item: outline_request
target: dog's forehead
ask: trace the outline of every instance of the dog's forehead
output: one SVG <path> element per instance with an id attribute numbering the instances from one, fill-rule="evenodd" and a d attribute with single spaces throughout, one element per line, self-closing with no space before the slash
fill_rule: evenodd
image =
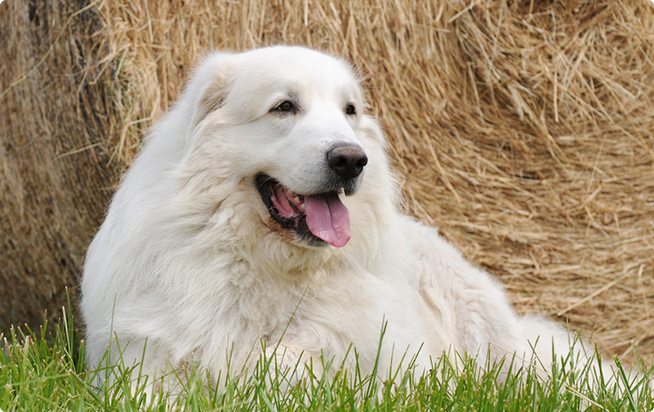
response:
<path id="1" fill-rule="evenodd" d="M 254 50 L 242 54 L 237 62 L 237 76 L 251 85 L 257 85 L 259 89 L 277 90 L 282 89 L 292 90 L 300 87 L 304 90 L 312 89 L 318 91 L 346 91 L 353 92 L 359 87 L 357 79 L 348 65 L 344 62 L 331 56 L 312 50 L 300 47 L 289 47 L 280 46 Z"/>

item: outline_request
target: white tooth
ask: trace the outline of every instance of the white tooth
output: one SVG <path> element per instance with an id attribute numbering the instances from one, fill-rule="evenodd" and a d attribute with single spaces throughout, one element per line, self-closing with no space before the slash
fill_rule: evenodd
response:
<path id="1" fill-rule="evenodd" d="M 294 192 L 293 192 L 289 190 L 288 189 L 288 194 L 290 197 L 294 197 L 295 196 Z"/>
<path id="2" fill-rule="evenodd" d="M 293 197 L 294 202 L 298 204 L 300 203 L 299 197 L 295 196 L 296 197 Z"/>
<path id="3" fill-rule="evenodd" d="M 305 209 L 305 205 L 303 202 L 300 206 L 300 209 L 304 211 Z"/>

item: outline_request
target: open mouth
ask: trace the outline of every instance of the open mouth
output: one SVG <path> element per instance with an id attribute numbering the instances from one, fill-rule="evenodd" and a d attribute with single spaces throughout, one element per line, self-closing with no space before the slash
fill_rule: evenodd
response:
<path id="1" fill-rule="evenodd" d="M 303 195 L 294 193 L 276 180 L 265 174 L 259 174 L 256 179 L 256 184 L 263 201 L 271 217 L 283 227 L 294 231 L 310 244 L 317 246 L 325 242 L 337 247 L 343 247 L 350 240 L 349 212 L 339 198 L 338 192 L 332 191 L 311 195 Z"/>

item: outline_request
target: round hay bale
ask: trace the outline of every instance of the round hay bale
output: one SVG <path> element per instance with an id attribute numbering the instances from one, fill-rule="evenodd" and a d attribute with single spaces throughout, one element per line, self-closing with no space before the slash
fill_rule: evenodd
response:
<path id="1" fill-rule="evenodd" d="M 571 328 L 594 331 L 594 340 L 604 352 L 633 362 L 632 343 L 649 364 L 654 351 L 654 135 L 654 6 L 648 1 L 577 0 L 565 3 L 536 0 L 484 2 L 335 1 L 159 2 L 117 0 L 95 4 L 67 21 L 81 7 L 77 1 L 36 7 L 12 3 L 12 11 L 3 13 L 1 52 L 17 64 L 0 67 L 2 91 L 16 78 L 36 66 L 32 73 L 0 98 L 2 181 L 2 245 L 0 281 L 10 286 L 11 304 L 0 302 L 0 323 L 38 321 L 43 307 L 55 308 L 64 302 L 62 285 L 73 286 L 84 252 L 120 173 L 133 160 L 145 130 L 175 99 L 190 68 L 209 49 L 239 50 L 277 43 L 307 45 L 347 58 L 358 67 L 368 93 L 370 112 L 379 118 L 392 145 L 390 153 L 403 183 L 406 211 L 435 226 L 470 259 L 500 277 L 519 312 L 537 312 L 570 322 Z"/>
<path id="2" fill-rule="evenodd" d="M 46 318 L 56 321 L 62 306 L 67 305 L 66 286 L 75 297 L 77 285 L 76 281 L 87 246 L 100 221 L 115 184 L 117 173 L 125 167 L 118 162 L 110 163 L 107 139 L 115 122 L 111 97 L 105 91 L 111 80 L 109 73 L 101 70 L 98 64 L 107 52 L 96 36 L 103 27 L 97 10 L 90 6 L 80 8 L 79 2 L 34 1 L 28 2 L 8 2 L 0 3 L 0 96 L 0 332 L 7 330 L 11 324 L 38 328 Z"/>

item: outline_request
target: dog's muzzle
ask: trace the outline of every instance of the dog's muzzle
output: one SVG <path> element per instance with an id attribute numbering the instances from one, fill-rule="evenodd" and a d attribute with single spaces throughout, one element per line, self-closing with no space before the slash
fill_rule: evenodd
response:
<path id="1" fill-rule="evenodd" d="M 336 247 L 341 247 L 348 243 L 350 236 L 350 227 L 349 212 L 338 196 L 342 191 L 347 195 L 353 194 L 358 185 L 359 177 L 369 160 L 361 147 L 343 144 L 332 147 L 327 153 L 325 158 L 332 176 L 326 179 L 321 192 L 313 194 L 301 194 L 295 193 L 274 178 L 264 173 L 259 174 L 256 178 L 256 186 L 271 217 L 284 228 L 293 230 L 310 245 L 319 246 L 328 243 Z"/>

